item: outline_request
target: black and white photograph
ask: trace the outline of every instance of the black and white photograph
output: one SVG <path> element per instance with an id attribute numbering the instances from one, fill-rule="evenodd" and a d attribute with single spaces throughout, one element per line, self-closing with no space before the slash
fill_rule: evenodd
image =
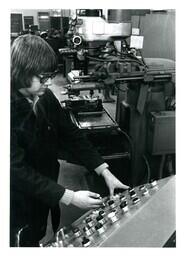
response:
<path id="1" fill-rule="evenodd" d="M 33 8 L 9 8 L 9 121 L 9 163 L 7 191 L 8 216 L 8 248 L 61 248 L 87 248 L 118 248 L 122 250 L 127 248 L 164 249 L 177 249 L 176 212 L 176 148 L 176 9 L 168 6 L 157 8 L 147 5 L 143 8 L 123 8 L 123 5 L 103 8 L 99 5 L 87 8 L 83 5 L 65 8 L 56 8 L 53 2 L 53 7 Z"/>

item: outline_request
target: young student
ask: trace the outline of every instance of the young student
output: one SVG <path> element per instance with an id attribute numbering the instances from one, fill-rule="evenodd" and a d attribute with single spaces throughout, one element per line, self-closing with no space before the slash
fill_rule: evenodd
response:
<path id="1" fill-rule="evenodd" d="M 100 206 L 102 201 L 98 194 L 88 191 L 74 191 L 66 189 L 57 183 L 59 168 L 57 157 L 60 149 L 68 150 L 83 165 L 90 171 L 96 171 L 96 173 L 103 176 L 111 194 L 112 195 L 115 188 L 120 188 L 127 189 L 128 187 L 119 181 L 110 171 L 107 164 L 84 136 L 81 130 L 76 127 L 72 122 L 68 112 L 62 108 L 57 99 L 48 87 L 52 82 L 57 67 L 57 63 L 55 53 L 45 40 L 38 36 L 27 34 L 19 37 L 13 42 L 11 50 L 11 134 L 10 161 L 11 165 L 10 176 L 10 246 L 15 246 L 15 237 L 18 231 L 25 227 L 29 227 L 29 236 L 22 246 L 39 246 L 39 241 L 45 234 L 49 209 L 53 208 L 62 203 L 67 205 L 72 204 L 81 208 L 86 209 L 95 208 Z"/>

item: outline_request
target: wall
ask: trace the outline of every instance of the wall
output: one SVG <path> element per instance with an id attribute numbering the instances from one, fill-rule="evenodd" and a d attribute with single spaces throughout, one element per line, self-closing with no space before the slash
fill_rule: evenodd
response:
<path id="1" fill-rule="evenodd" d="M 175 9 L 169 10 L 150 10 L 149 14 L 141 15 L 141 11 L 144 14 L 147 10 L 138 10 L 136 14 L 131 17 L 132 27 L 135 28 L 140 28 L 140 35 L 144 35 L 144 40 L 142 52 L 144 57 L 157 58 L 165 58 L 175 60 Z M 120 42 L 116 42 L 118 49 L 120 49 Z M 129 43 L 129 38 L 128 41 Z"/>
<path id="2" fill-rule="evenodd" d="M 43 9 L 45 10 L 41 9 L 14 9 L 10 11 L 12 12 L 10 13 L 20 13 L 22 14 L 23 24 L 23 28 L 25 28 L 24 25 L 24 21 L 23 17 L 26 16 L 33 16 L 34 24 L 35 25 L 39 25 L 38 20 L 38 12 L 43 11 L 48 12 L 51 10 L 49 9 Z"/>
<path id="3" fill-rule="evenodd" d="M 145 16 L 141 17 L 140 27 L 141 31 L 141 34 L 144 35 L 144 43 L 142 52 L 144 57 L 169 58 L 168 59 L 176 60 L 175 59 L 175 10 L 171 10 L 166 13 L 154 13 L 148 14 Z"/>
<path id="4" fill-rule="evenodd" d="M 25 29 L 24 22 L 24 16 L 33 16 L 34 21 L 34 25 L 38 25 L 39 28 L 38 13 L 39 12 L 49 12 L 50 16 L 54 16 L 53 11 L 55 9 L 13 9 L 12 8 L 11 13 L 18 13 L 22 14 L 23 29 Z M 64 9 L 62 10 L 61 11 L 61 16 L 64 17 L 68 17 L 70 12 L 68 11 L 70 10 Z"/>

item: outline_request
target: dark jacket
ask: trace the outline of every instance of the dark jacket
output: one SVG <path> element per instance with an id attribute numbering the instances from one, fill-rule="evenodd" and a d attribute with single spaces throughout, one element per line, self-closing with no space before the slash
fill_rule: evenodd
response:
<path id="1" fill-rule="evenodd" d="M 19 92 L 12 94 L 11 101 L 11 158 L 10 185 L 11 189 L 10 196 L 10 228 L 14 230 L 27 224 L 33 227 L 37 241 L 44 236 L 49 208 L 57 205 L 65 190 L 62 186 L 56 183 L 58 177 L 59 165 L 57 159 L 58 151 L 65 149 L 76 159 L 88 169 L 92 170 L 104 162 L 100 155 L 94 149 L 82 133 L 72 122 L 69 114 L 66 110 L 62 109 L 58 101 L 52 92 L 48 89 L 40 98 L 36 105 L 36 115 L 35 115 L 29 102 Z"/>

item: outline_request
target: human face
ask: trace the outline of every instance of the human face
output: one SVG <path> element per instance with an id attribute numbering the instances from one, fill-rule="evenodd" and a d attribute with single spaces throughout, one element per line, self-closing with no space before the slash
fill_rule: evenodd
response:
<path id="1" fill-rule="evenodd" d="M 31 86 L 28 88 L 22 88 L 19 90 L 24 96 L 34 98 L 35 96 L 39 96 L 43 95 L 45 91 L 48 87 L 48 86 L 52 85 L 52 79 L 58 74 L 58 70 L 53 71 L 55 72 L 50 72 L 44 73 L 34 76 L 33 77 L 31 82 Z"/>
<path id="2" fill-rule="evenodd" d="M 43 73 L 39 75 L 38 76 L 40 80 L 40 83 L 45 84 L 45 83 L 50 77 L 52 79 L 59 73 L 58 70 L 53 71 L 55 72 L 51 72 Z"/>
<path id="3" fill-rule="evenodd" d="M 40 77 L 34 76 L 32 80 L 31 85 L 29 88 L 26 88 L 26 93 L 29 95 L 33 97 L 38 96 L 39 96 L 43 95 L 45 91 L 48 87 L 49 86 L 53 83 L 52 82 L 51 78 L 49 78 L 44 82 L 40 82 Z"/>

